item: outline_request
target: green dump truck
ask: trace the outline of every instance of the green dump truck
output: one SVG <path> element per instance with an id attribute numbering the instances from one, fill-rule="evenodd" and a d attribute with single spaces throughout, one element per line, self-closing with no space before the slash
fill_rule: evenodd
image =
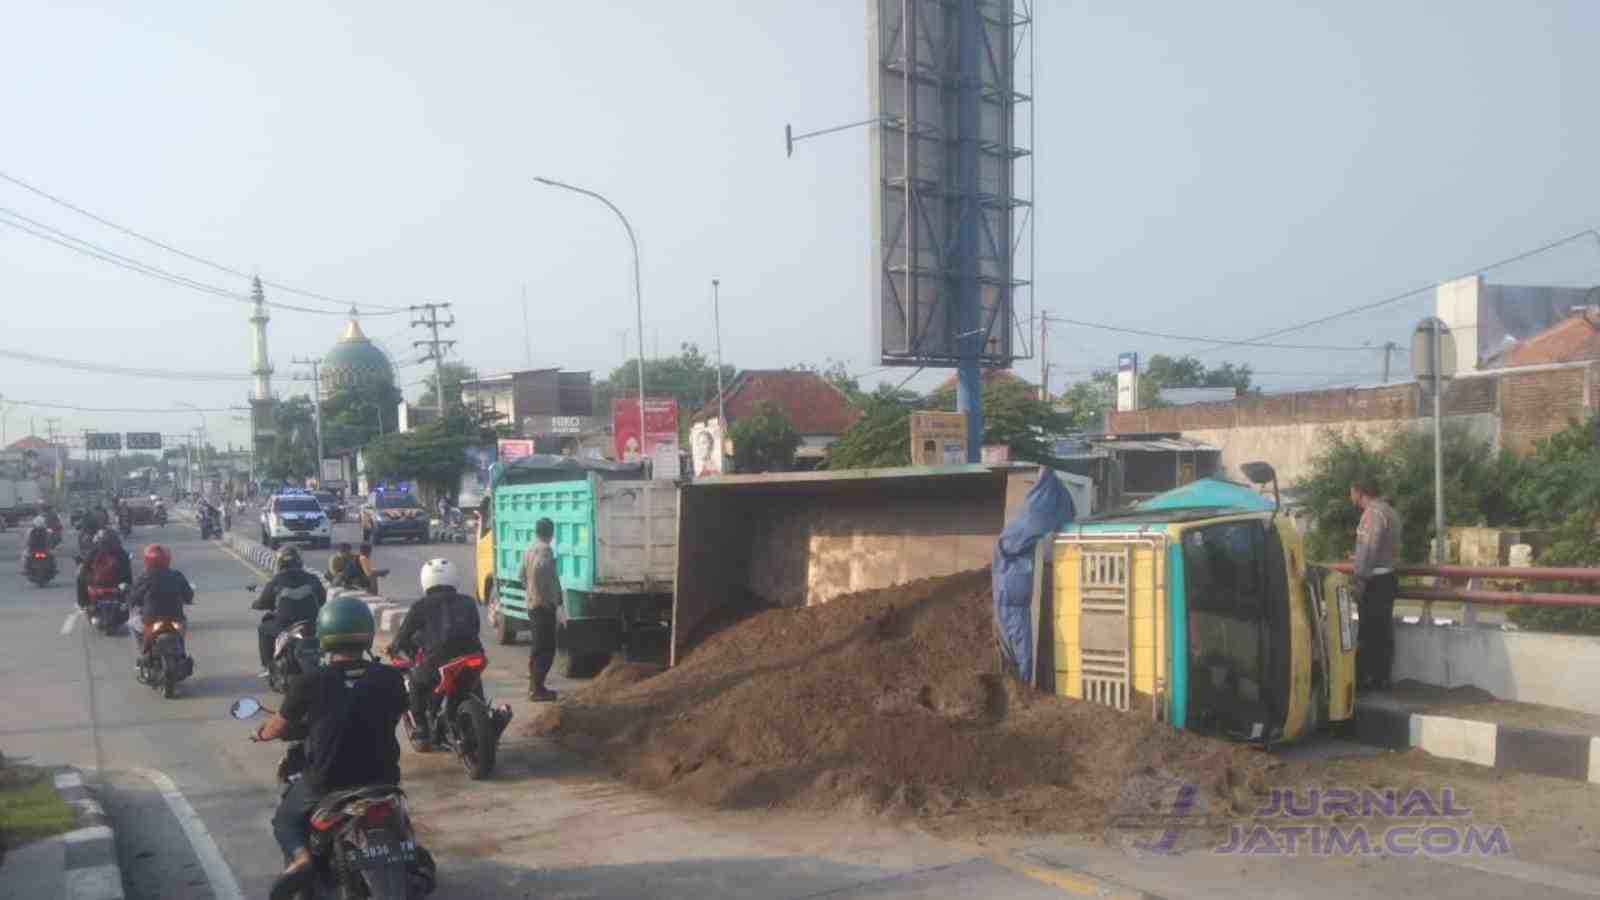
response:
<path id="1" fill-rule="evenodd" d="M 641 465 L 535 454 L 495 468 L 488 497 L 481 507 L 477 544 L 477 590 L 502 644 L 509 644 L 528 625 L 521 565 L 539 519 L 550 518 L 555 526 L 554 548 L 565 601 L 558 611 L 558 644 L 568 677 L 585 677 L 600 671 L 615 652 L 626 652 L 630 658 L 665 658 L 670 637 L 673 586 L 677 555 L 677 487 L 674 482 L 645 480 Z"/>

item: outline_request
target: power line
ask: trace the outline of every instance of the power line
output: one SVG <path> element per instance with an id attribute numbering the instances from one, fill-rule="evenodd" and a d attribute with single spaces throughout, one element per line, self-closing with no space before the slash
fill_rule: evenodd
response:
<path id="1" fill-rule="evenodd" d="M 87 413 L 178 414 L 190 414 L 194 412 L 217 413 L 239 411 L 237 407 L 203 408 L 192 407 L 170 408 L 107 408 L 85 407 L 66 404 L 56 404 L 22 400 L 16 400 L 6 397 L 5 403 L 34 408 L 53 409 Z"/>
<path id="2" fill-rule="evenodd" d="M 1392 295 L 1311 320 L 1265 333 L 1249 340 L 1253 342 L 1298 331 L 1354 314 L 1398 302 L 1436 288 L 1439 282 Z M 1585 237 L 1593 237 L 1600 242 L 1600 233 L 1591 228 L 1579 231 L 1538 247 L 1445 279 L 1446 282 L 1479 274 L 1520 261 Z M 1214 347 L 1200 349 L 1196 353 L 1205 353 L 1226 346 L 1229 342 L 1218 341 Z"/>
<path id="3" fill-rule="evenodd" d="M 1183 335 L 1110 325 L 1068 318 L 1052 315 L 1051 320 L 1059 322 L 1094 329 L 1171 340 L 1277 349 L 1332 351 L 1373 351 L 1378 348 L 1364 346 L 1326 345 L 1308 345 L 1265 343 L 1259 339 L 1241 340 L 1232 340 Z"/>
<path id="4" fill-rule="evenodd" d="M 175 380 L 198 381 L 250 381 L 254 376 L 248 373 L 192 372 L 125 367 L 42 355 L 4 348 L 0 348 L 0 358 L 8 358 L 36 364 L 89 372 Z"/>
<path id="5" fill-rule="evenodd" d="M 182 276 L 123 255 L 0 206 L 0 223 L 90 257 L 157 279 L 236 302 L 250 303 L 254 300 L 247 295 L 234 292 L 222 287 Z M 341 312 L 268 301 L 266 305 L 280 309 L 330 316 L 342 316 Z M 394 313 L 376 313 L 372 315 L 390 315 Z"/>
<path id="6" fill-rule="evenodd" d="M 9 182 L 92 220 L 129 236 L 192 261 L 247 280 L 254 277 L 241 271 L 190 253 L 135 231 L 127 227 L 98 215 L 4 172 L 0 172 L 0 179 Z M 276 282 L 262 279 L 262 284 L 281 291 L 334 304 L 344 308 L 357 304 Z M 387 310 L 393 313 L 405 312 L 404 308 L 377 304 L 367 304 L 362 310 Z"/>

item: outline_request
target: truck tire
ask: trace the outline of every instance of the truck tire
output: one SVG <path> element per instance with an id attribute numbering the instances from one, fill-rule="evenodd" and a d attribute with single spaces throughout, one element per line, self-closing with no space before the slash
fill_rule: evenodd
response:
<path id="1" fill-rule="evenodd" d="M 491 586 L 488 597 L 487 604 L 489 611 L 490 623 L 496 634 L 498 643 L 503 646 L 509 646 L 515 643 L 517 631 L 514 621 L 502 613 L 498 601 L 497 590 Z"/>

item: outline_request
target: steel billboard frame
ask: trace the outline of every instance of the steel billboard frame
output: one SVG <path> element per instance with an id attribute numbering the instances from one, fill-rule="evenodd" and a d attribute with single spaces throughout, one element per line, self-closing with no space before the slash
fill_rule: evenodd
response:
<path id="1" fill-rule="evenodd" d="M 884 366 L 957 367 L 974 356 L 979 366 L 1004 368 L 1033 355 L 1034 175 L 1031 145 L 1035 136 L 1033 96 L 1016 90 L 1017 71 L 1025 61 L 1029 91 L 1034 85 L 1032 0 L 868 0 L 870 99 L 875 124 L 869 131 L 873 195 L 873 352 Z M 1017 278 L 1017 257 L 1026 241 L 1027 278 Z M 1017 315 L 1020 295 L 1026 295 L 1027 316 Z M 1025 176 L 1026 193 L 1017 191 L 1019 174 Z"/>

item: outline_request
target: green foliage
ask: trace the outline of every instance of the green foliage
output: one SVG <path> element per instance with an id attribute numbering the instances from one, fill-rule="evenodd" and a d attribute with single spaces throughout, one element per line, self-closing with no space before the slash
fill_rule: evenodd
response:
<path id="1" fill-rule="evenodd" d="M 836 470 L 908 465 L 910 461 L 909 430 L 909 415 L 918 406 L 919 398 L 915 393 L 896 389 L 888 385 L 880 385 L 876 391 L 862 396 L 856 403 L 862 412 L 862 417 L 831 446 L 825 468 Z"/>
<path id="2" fill-rule="evenodd" d="M 124 472 L 129 472 L 139 469 L 155 467 L 159 468 L 162 460 L 152 453 L 144 452 L 135 452 L 121 455 L 119 459 L 119 469 Z"/>
<path id="3" fill-rule="evenodd" d="M 792 367 L 795 371 L 805 371 L 818 375 L 842 392 L 854 403 L 860 402 L 867 396 L 860 386 L 859 379 L 850 375 L 847 367 L 842 361 L 830 359 L 825 367 L 820 367 L 810 364 L 798 364 Z"/>
<path id="4" fill-rule="evenodd" d="M 1409 562 L 1426 562 L 1434 532 L 1434 489 L 1433 437 L 1430 430 L 1396 430 L 1377 443 L 1332 430 L 1324 431 L 1324 449 L 1313 461 L 1312 474 L 1293 487 L 1315 522 L 1306 544 L 1312 558 L 1341 559 L 1352 553 L 1359 514 L 1349 498 L 1350 485 L 1360 473 L 1376 477 L 1381 495 L 1393 506 L 1402 523 L 1402 557 Z M 1448 525 L 1506 525 L 1519 521 L 1519 511 L 1511 496 L 1522 476 L 1523 465 L 1506 454 L 1495 454 L 1489 444 L 1476 438 L 1463 428 L 1447 426 L 1444 432 L 1445 507 Z"/>
<path id="5" fill-rule="evenodd" d="M 398 406 L 402 396 L 398 388 L 391 385 L 363 385 L 336 392 L 322 403 L 324 448 L 330 454 L 352 451 L 365 446 L 380 435 L 393 434 L 398 428 Z"/>
<path id="6" fill-rule="evenodd" d="M 1147 409 L 1167 405 L 1158 397 L 1161 388 L 1206 387 L 1231 387 L 1238 393 L 1248 393 L 1253 387 L 1253 374 L 1250 366 L 1225 363 L 1215 367 L 1208 367 L 1195 356 L 1171 356 L 1156 353 L 1146 360 L 1139 376 L 1139 408 Z M 1076 382 L 1060 396 L 1069 410 L 1068 415 L 1076 430 L 1097 430 L 1101 427 L 1103 412 L 1110 405 L 1115 394 L 1115 370 L 1106 369 L 1094 372 L 1088 380 Z"/>
<path id="7" fill-rule="evenodd" d="M 1571 423 L 1567 428 L 1540 442 L 1512 490 L 1518 506 L 1526 511 L 1528 523 L 1551 530 L 1552 543 L 1539 557 L 1539 566 L 1600 566 L 1600 544 L 1596 540 L 1596 525 L 1600 520 L 1600 418 L 1584 423 Z M 1515 607 L 1507 613 L 1512 622 L 1525 629 L 1600 635 L 1600 609 Z M 1562 593 L 1594 593 L 1593 584 L 1558 583 L 1542 585 L 1539 590 Z"/>
<path id="8" fill-rule="evenodd" d="M 1071 430 L 1097 432 L 1103 429 L 1105 410 L 1111 406 L 1112 382 L 1109 377 L 1103 380 L 1090 380 L 1076 382 L 1060 395 L 1057 405 L 1058 410 L 1064 408 L 1063 414 Z"/>
<path id="9" fill-rule="evenodd" d="M 301 395 L 277 403 L 274 412 L 275 438 L 260 466 L 268 478 L 276 480 L 298 480 L 315 474 L 317 470 L 315 420 L 313 403 L 309 396 Z"/>
<path id="10" fill-rule="evenodd" d="M 466 364 L 458 361 L 444 361 L 439 365 L 445 388 L 446 412 L 462 406 L 461 383 L 478 378 L 478 370 Z M 431 410 L 437 408 L 436 377 L 434 372 L 430 370 L 424 378 L 424 388 L 417 406 Z"/>
<path id="11" fill-rule="evenodd" d="M 793 469 L 795 454 L 802 440 L 780 408 L 771 403 L 761 402 L 749 413 L 733 423 L 730 432 L 734 448 L 734 471 L 741 473 L 788 471 Z"/>
<path id="12" fill-rule="evenodd" d="M 465 453 L 469 438 L 459 431 L 452 431 L 450 421 L 435 420 L 404 434 L 388 433 L 365 447 L 365 461 L 368 478 L 378 480 L 409 480 L 423 485 L 431 496 L 450 495 L 456 491 L 461 473 L 467 468 Z"/>
<path id="13" fill-rule="evenodd" d="M 1037 389 L 1022 381 L 1009 379 L 995 379 L 983 385 L 982 398 L 984 433 L 982 442 L 986 445 L 1004 445 L 1010 447 L 1013 458 L 1041 462 L 1052 458 L 1050 438 L 1070 430 L 1072 418 L 1039 399 Z M 939 390 L 928 397 L 927 408 L 954 411 L 958 405 L 954 390 Z"/>
<path id="14" fill-rule="evenodd" d="M 646 394 L 652 398 L 672 398 L 677 401 L 680 441 L 686 441 L 691 416 L 716 396 L 717 370 L 695 343 L 681 343 L 679 356 L 645 360 Z M 595 383 L 594 397 L 597 414 L 610 416 L 612 399 L 619 397 L 630 398 L 638 396 L 638 369 L 636 360 L 629 360 L 604 379 Z M 736 373 L 732 366 L 723 366 L 724 388 L 730 387 Z"/>

